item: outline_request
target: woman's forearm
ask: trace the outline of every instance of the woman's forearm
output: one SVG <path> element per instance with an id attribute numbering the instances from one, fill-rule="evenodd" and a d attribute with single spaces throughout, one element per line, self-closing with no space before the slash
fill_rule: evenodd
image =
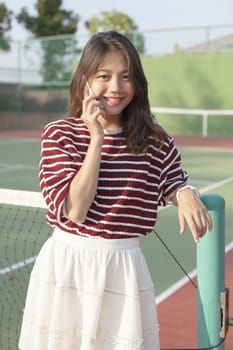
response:
<path id="1" fill-rule="evenodd" d="M 83 163 L 80 169 L 71 182 L 68 195 L 66 199 L 65 205 L 65 209 L 67 217 L 72 221 L 80 223 L 84 222 L 86 218 L 87 213 L 94 199 L 96 192 L 98 182 L 100 165 L 101 158 L 102 138 L 98 138 L 96 139 L 92 139 L 87 152 Z"/>

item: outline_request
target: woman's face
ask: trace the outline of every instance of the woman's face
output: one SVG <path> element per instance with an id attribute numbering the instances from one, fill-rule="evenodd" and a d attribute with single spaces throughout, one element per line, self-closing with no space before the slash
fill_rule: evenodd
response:
<path id="1" fill-rule="evenodd" d="M 121 118 L 122 112 L 132 100 L 135 94 L 135 90 L 133 82 L 129 76 L 129 72 L 128 63 L 123 53 L 119 50 L 111 50 L 105 55 L 100 63 L 97 68 L 96 72 L 92 75 L 88 79 L 91 89 L 96 97 L 101 103 L 101 105 L 105 113 L 98 118 L 101 123 L 101 118 L 104 118 L 104 123 L 117 121 L 120 122 Z"/>

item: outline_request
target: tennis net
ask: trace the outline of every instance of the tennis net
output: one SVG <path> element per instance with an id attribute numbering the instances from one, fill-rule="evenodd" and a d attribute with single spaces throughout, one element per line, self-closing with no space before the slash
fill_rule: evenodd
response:
<path id="1" fill-rule="evenodd" d="M 13 350 L 17 349 L 18 340 L 29 277 L 34 262 L 39 250 L 44 242 L 51 233 L 51 229 L 45 221 L 46 207 L 41 194 L 36 192 L 2 189 L 0 189 L 0 316 L 0 349 L 9 350 Z"/>

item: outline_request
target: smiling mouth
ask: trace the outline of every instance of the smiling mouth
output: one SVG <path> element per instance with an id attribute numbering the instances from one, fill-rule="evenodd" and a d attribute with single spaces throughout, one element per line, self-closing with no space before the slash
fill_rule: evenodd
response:
<path id="1" fill-rule="evenodd" d="M 119 105 L 122 101 L 124 99 L 121 97 L 104 97 L 104 99 L 107 103 L 108 105 L 113 106 Z"/>

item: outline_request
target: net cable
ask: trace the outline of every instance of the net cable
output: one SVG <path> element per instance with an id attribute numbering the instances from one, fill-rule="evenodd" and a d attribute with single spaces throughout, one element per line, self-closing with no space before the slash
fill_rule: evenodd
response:
<path id="1" fill-rule="evenodd" d="M 195 289 L 197 289 L 197 286 L 189 274 L 182 265 L 174 254 L 169 248 L 165 242 L 161 237 L 159 233 L 154 229 L 152 231 L 157 237 L 173 259 L 182 271 L 192 284 Z M 209 350 L 218 348 L 219 346 L 225 342 L 225 338 L 223 338 L 215 345 L 207 346 L 209 347 L 187 348 L 161 348 L 161 350 Z"/>
<path id="2" fill-rule="evenodd" d="M 25 298 L 27 283 L 32 266 L 41 246 L 51 233 L 51 231 L 45 221 L 45 217 L 46 207 L 40 192 L 36 192 L 2 189 L 0 189 L 0 213 L 1 245 L 0 250 L 1 254 L 0 269 L 0 292 L 1 296 L 0 309 L 1 318 L 0 325 L 0 349 L 9 350 L 13 350 L 16 348 L 18 339 L 22 314 Z M 197 286 L 184 267 L 155 229 L 152 231 L 182 271 L 192 284 L 196 290 Z M 209 350 L 218 348 L 223 343 L 225 339 L 221 339 L 220 343 L 208 347 L 196 348 L 163 348 L 160 350 Z"/>

